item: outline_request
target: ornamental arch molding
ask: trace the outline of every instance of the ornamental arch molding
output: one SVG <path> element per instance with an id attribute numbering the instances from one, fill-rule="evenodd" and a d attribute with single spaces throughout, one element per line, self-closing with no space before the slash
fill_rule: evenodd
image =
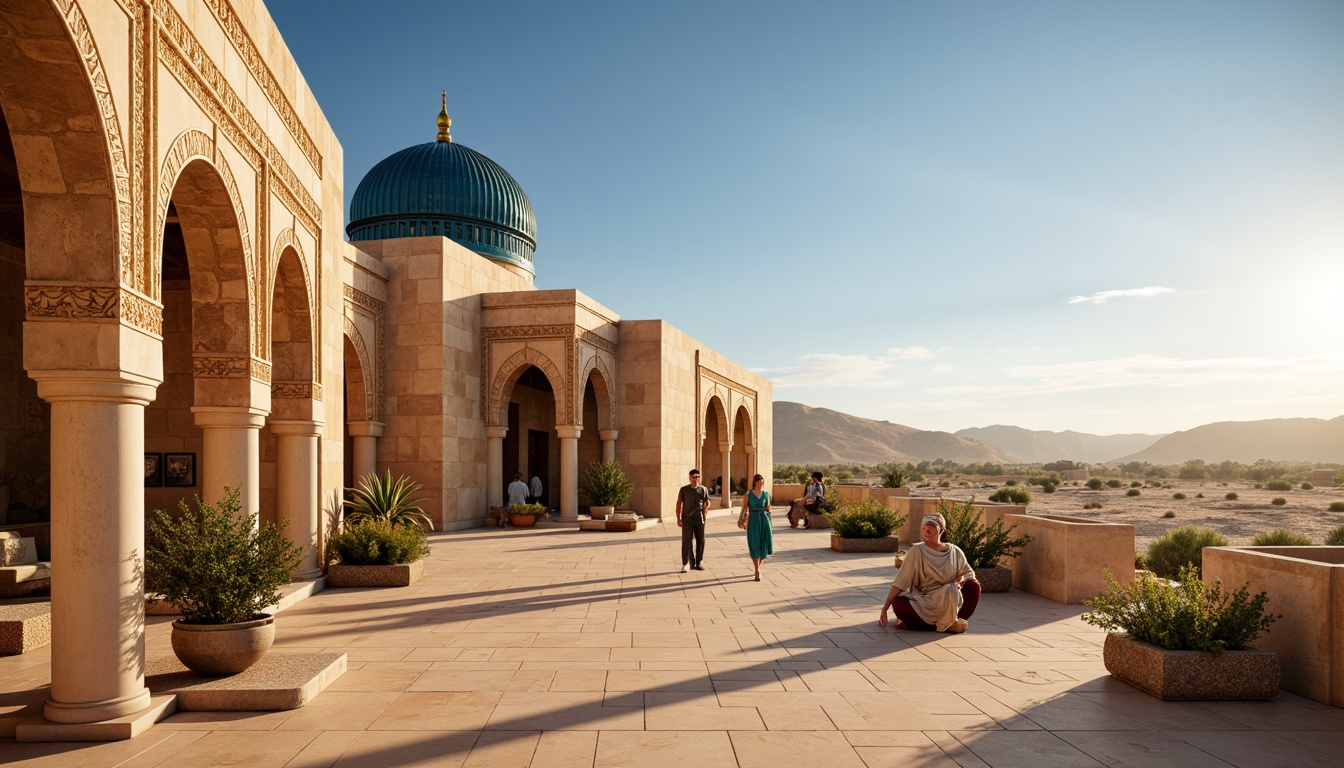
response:
<path id="1" fill-rule="evenodd" d="M 385 413 L 386 352 L 384 338 L 385 316 L 385 302 L 347 284 L 343 286 L 344 301 L 343 324 L 344 332 L 355 350 L 364 380 L 364 404 L 365 420 L 383 422 Z"/>
<path id="2" fill-rule="evenodd" d="M 505 360 L 492 376 L 485 416 L 486 426 L 508 425 L 507 411 L 513 388 L 519 375 L 530 365 L 541 370 L 551 385 L 556 401 L 556 415 L 573 413 L 571 400 L 572 396 L 570 382 L 566 381 L 559 367 L 544 353 L 533 347 L 524 347 Z"/>
<path id="3" fill-rule="evenodd" d="M 381 377 L 373 364 L 364 337 L 356 323 L 347 315 L 344 319 L 344 334 L 354 350 L 362 376 L 363 389 L 362 406 L 363 411 L 361 418 L 356 418 L 347 404 L 346 409 L 350 421 L 382 421 L 381 394 Z"/>
<path id="4" fill-rule="evenodd" d="M 601 353 L 594 353 L 586 361 L 579 378 L 578 395 L 581 404 L 589 380 L 595 371 L 600 378 L 603 386 L 602 392 L 595 388 L 598 404 L 598 423 L 596 427 L 601 430 L 619 429 L 619 423 L 616 396 L 616 383 L 611 373 L 615 365 L 609 366 Z M 581 423 L 583 409 L 581 407 L 576 410 Z"/>
<path id="5" fill-rule="evenodd" d="M 302 243 L 292 227 L 286 227 L 277 236 L 269 252 L 271 263 L 266 271 L 270 281 L 264 293 L 268 313 L 275 294 L 276 281 L 280 279 L 280 263 L 287 250 L 292 251 L 297 260 L 303 281 L 303 293 L 307 306 L 307 316 L 309 320 L 309 337 L 311 341 L 312 382 L 321 382 L 320 347 L 320 311 L 315 301 L 314 290 L 315 273 L 311 271 Z M 269 325 L 263 330 L 265 347 L 270 347 L 272 337 Z"/>

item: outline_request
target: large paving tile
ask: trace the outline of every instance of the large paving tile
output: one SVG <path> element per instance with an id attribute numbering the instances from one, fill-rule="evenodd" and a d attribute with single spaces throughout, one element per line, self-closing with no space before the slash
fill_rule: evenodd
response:
<path id="1" fill-rule="evenodd" d="M 598 734 L 594 768 L 646 768 L 650 766 L 694 765 L 698 768 L 738 768 L 739 763 L 734 754 L 734 747 L 726 732 L 682 731 L 644 731 L 632 733 L 604 732 Z"/>
<path id="2" fill-rule="evenodd" d="M 1034 768 L 1081 768 L 1085 766 L 1099 766 L 1103 764 L 1054 734 L 1043 731 L 979 731 L 973 732 L 955 731 L 951 734 L 974 754 L 992 768 L 1020 768 L 1025 765 Z"/>
<path id="3" fill-rule="evenodd" d="M 1164 733 L 1112 731 L 1097 732 L 1079 731 L 1066 731 L 1055 735 L 1105 765 L 1121 768 L 1159 768 L 1176 765 L 1186 768 L 1227 768 L 1228 763 L 1188 743 Z"/>
<path id="4" fill-rule="evenodd" d="M 734 732 L 730 734 L 740 768 L 812 768 L 823 765 L 829 768 L 864 768 L 865 764 L 857 751 L 846 739 L 843 733 L 835 732 L 771 732 L 750 733 Z"/>
<path id="5" fill-rule="evenodd" d="M 346 748 L 330 768 L 453 768 L 460 768 L 478 739 L 479 731 L 396 732 L 382 731 L 370 731 L 359 734 L 357 739 Z"/>

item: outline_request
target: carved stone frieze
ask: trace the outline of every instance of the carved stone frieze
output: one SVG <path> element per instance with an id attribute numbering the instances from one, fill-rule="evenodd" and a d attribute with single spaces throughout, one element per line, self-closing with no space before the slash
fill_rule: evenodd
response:
<path id="1" fill-rule="evenodd" d="M 385 303 L 370 295 L 356 289 L 349 285 L 343 285 L 343 294 L 345 299 L 356 305 L 380 314 L 384 311 Z"/>
<path id="2" fill-rule="evenodd" d="M 199 378 L 247 378 L 250 374 L 251 362 L 248 357 L 240 356 L 198 355 L 193 357 L 193 376 Z"/>
<path id="3" fill-rule="evenodd" d="M 604 337 L 590 330 L 582 330 L 579 334 L 580 340 L 594 347 L 610 354 L 616 354 L 617 350 L 617 345 Z"/>
<path id="4" fill-rule="evenodd" d="M 162 336 L 163 326 L 163 311 L 162 306 L 135 293 L 122 289 L 120 293 L 120 313 L 121 319 L 125 324 L 158 336 Z"/>
<path id="5" fill-rule="evenodd" d="M 315 386 L 308 382 L 277 382 L 272 384 L 271 395 L 273 399 L 320 399 L 320 387 L 315 397 Z"/>
<path id="6" fill-rule="evenodd" d="M 505 390 L 510 387 L 517 373 L 528 364 L 540 369 L 552 384 L 556 399 L 555 405 L 557 421 L 571 425 L 576 424 L 574 409 L 574 399 L 572 395 L 573 369 L 569 369 L 567 377 L 563 376 L 555 363 L 541 351 L 533 347 L 526 347 L 514 353 L 497 368 L 493 368 L 491 361 L 491 344 L 487 343 L 483 362 L 487 366 L 481 380 L 490 382 L 483 405 L 483 415 L 487 426 L 499 426 L 502 412 L 505 408 Z"/>
<path id="7" fill-rule="evenodd" d="M 104 285 L 100 286 L 69 284 L 30 284 L 25 286 L 25 316 L 29 319 L 96 319 L 117 317 L 117 309 L 120 290 L 117 286 Z"/>
<path id="8" fill-rule="evenodd" d="M 271 384 L 272 372 L 272 368 L 271 364 L 265 361 L 254 358 L 250 360 L 250 375 L 253 380 L 267 384 Z"/>

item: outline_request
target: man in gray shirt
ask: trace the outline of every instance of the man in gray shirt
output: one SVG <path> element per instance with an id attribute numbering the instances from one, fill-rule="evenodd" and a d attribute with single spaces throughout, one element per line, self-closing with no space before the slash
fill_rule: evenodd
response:
<path id="1" fill-rule="evenodd" d="M 700 474 L 697 468 L 689 471 L 689 484 L 680 489 L 676 505 L 677 524 L 682 530 L 682 573 L 686 573 L 690 569 L 703 570 L 702 562 L 705 543 L 705 530 L 706 514 L 709 503 L 709 493 L 700 483 Z M 691 549 L 694 541 L 694 553 Z"/>

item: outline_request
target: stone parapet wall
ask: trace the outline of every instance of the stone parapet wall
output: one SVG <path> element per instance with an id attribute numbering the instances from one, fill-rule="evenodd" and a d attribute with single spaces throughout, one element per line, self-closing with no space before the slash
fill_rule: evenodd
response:
<path id="1" fill-rule="evenodd" d="M 1017 525 L 1015 535 L 1029 535 L 1032 539 L 1019 557 L 1010 563 L 1015 587 L 1061 603 L 1075 604 L 1104 593 L 1108 588 L 1105 574 L 1108 570 L 1122 585 L 1131 583 L 1134 576 L 1135 543 L 1133 525 L 1105 523 L 1087 519 L 1044 515 L 1006 514 L 1002 519 L 1009 525 Z"/>

